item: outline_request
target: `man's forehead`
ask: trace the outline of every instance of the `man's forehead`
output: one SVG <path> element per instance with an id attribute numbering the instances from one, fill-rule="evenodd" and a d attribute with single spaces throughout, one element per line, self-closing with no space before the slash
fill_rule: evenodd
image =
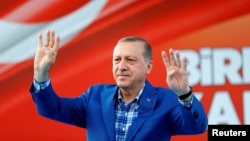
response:
<path id="1" fill-rule="evenodd" d="M 115 51 L 132 51 L 130 50 L 137 51 L 142 51 L 144 48 L 144 46 L 142 42 L 135 41 L 137 42 L 118 42 L 115 47 L 114 50 Z"/>

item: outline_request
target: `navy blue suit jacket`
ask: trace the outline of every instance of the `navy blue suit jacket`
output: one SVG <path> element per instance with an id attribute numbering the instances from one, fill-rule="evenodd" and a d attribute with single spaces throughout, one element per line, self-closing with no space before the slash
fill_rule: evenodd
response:
<path id="1" fill-rule="evenodd" d="M 139 111 L 138 116 L 128 130 L 126 141 L 169 141 L 172 135 L 200 134 L 206 131 L 208 122 L 206 115 L 200 102 L 193 96 L 193 105 L 189 108 L 184 107 L 178 102 L 177 97 L 171 90 L 164 88 L 154 87 L 147 81 L 145 81 L 145 87 L 139 101 Z M 51 84 L 48 87 L 38 93 L 34 93 L 33 86 L 31 86 L 30 91 L 39 113 L 43 116 L 55 120 L 85 128 L 87 129 L 87 135 L 88 141 L 115 141 L 115 111 L 114 100 L 117 95 L 118 87 L 115 85 L 95 85 L 90 87 L 89 90 L 78 97 L 72 98 L 60 98 L 53 90 Z"/>

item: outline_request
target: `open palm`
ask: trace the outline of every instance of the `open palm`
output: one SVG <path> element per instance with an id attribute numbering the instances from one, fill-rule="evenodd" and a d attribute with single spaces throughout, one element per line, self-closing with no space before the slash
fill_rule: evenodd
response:
<path id="1" fill-rule="evenodd" d="M 49 71 L 51 67 L 54 63 L 56 59 L 57 53 L 59 46 L 59 36 L 55 36 L 55 32 L 52 30 L 48 30 L 46 34 L 46 41 L 44 42 L 43 43 L 42 34 L 39 34 L 38 37 L 38 46 L 34 61 L 34 77 L 36 81 L 41 82 L 45 81 L 49 79 Z"/>
<path id="2" fill-rule="evenodd" d="M 166 81 L 170 89 L 172 89 L 177 95 L 181 95 L 187 93 L 189 90 L 188 75 L 186 67 L 187 67 L 187 60 L 185 57 L 183 61 L 181 61 L 179 52 L 172 49 L 169 49 L 170 58 L 169 60 L 165 51 L 162 51 L 162 57 L 164 64 L 165 65 L 167 74 Z"/>

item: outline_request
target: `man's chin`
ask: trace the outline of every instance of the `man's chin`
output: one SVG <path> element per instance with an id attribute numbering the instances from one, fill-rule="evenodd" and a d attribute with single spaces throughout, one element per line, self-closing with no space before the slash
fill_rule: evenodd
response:
<path id="1" fill-rule="evenodd" d="M 124 82 L 117 82 L 117 86 L 121 88 L 127 88 L 129 86 L 128 83 Z"/>

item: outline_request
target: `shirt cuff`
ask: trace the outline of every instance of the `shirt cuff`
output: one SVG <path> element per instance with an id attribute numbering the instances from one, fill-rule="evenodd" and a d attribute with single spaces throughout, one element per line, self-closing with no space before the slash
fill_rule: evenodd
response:
<path id="1" fill-rule="evenodd" d="M 193 95 L 194 97 L 193 93 L 192 96 L 190 100 L 182 100 L 178 98 L 179 103 L 183 105 L 185 107 L 190 108 L 192 106 L 193 100 Z"/>
<path id="2" fill-rule="evenodd" d="M 37 93 L 44 89 L 50 85 L 50 79 L 44 82 L 39 83 L 35 80 L 33 80 L 33 84 L 35 93 Z"/>

